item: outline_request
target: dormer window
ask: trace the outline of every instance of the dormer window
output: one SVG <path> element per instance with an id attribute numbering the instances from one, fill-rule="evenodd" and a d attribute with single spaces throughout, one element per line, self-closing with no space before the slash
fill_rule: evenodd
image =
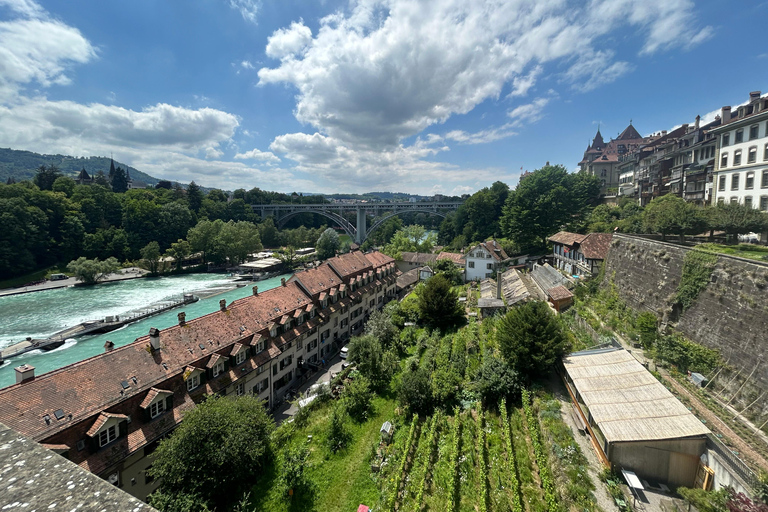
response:
<path id="1" fill-rule="evenodd" d="M 198 374 L 193 374 L 188 377 L 186 383 L 188 392 L 189 391 L 191 391 L 199 387 L 200 383 L 200 375 Z"/>
<path id="2" fill-rule="evenodd" d="M 99 433 L 99 446 L 102 447 L 108 444 L 117 439 L 118 435 L 117 425 L 113 425 Z"/>
<path id="3" fill-rule="evenodd" d="M 156 402 L 155 402 L 150 405 L 150 416 L 152 420 L 162 414 L 165 410 L 165 401 L 161 400 Z"/>
<path id="4" fill-rule="evenodd" d="M 311 319 L 315 317 L 315 311 L 316 310 L 312 309 L 309 314 L 310 315 L 310 319 Z"/>
<path id="5" fill-rule="evenodd" d="M 224 363 L 220 361 L 213 368 L 212 373 L 214 378 L 217 377 L 224 372 Z"/>
<path id="6" fill-rule="evenodd" d="M 327 298 L 326 300 L 325 298 L 322 302 L 322 307 L 323 309 L 327 308 L 328 304 Z"/>
<path id="7" fill-rule="evenodd" d="M 265 347 L 265 343 L 264 340 L 260 340 L 262 341 L 257 342 L 255 346 L 255 351 L 257 354 L 262 352 L 263 351 Z"/>
<path id="8" fill-rule="evenodd" d="M 270 336 L 274 338 L 275 337 L 277 336 L 277 327 L 272 327 L 274 328 L 270 329 Z"/>
<path id="9" fill-rule="evenodd" d="M 241 350 L 241 351 L 237 353 L 235 357 L 235 361 L 236 365 L 242 364 L 246 359 L 246 350 Z"/>

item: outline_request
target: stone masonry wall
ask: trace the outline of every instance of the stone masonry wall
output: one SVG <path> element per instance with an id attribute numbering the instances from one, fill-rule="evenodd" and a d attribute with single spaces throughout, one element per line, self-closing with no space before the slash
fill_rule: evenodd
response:
<path id="1" fill-rule="evenodd" d="M 710 348 L 718 349 L 725 360 L 744 376 L 753 375 L 752 382 L 765 390 L 768 386 L 768 265 L 728 256 L 719 256 L 708 285 L 699 295 L 692 307 L 680 314 L 677 307 L 673 307 L 673 301 L 682 273 L 684 256 L 691 249 L 672 244 L 620 234 L 615 234 L 605 264 L 605 285 L 612 280 L 620 297 L 637 311 L 650 311 L 691 340 Z"/>

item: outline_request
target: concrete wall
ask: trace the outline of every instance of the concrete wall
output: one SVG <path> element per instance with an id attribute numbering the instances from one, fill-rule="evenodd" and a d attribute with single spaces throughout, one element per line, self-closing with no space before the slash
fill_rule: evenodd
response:
<path id="1" fill-rule="evenodd" d="M 672 304 L 681 277 L 684 257 L 690 249 L 673 244 L 616 234 L 605 262 L 606 268 L 604 287 L 612 278 L 618 294 L 629 305 L 639 311 L 651 311 L 688 338 L 707 347 L 720 350 L 722 357 L 744 375 L 749 375 L 754 371 L 752 382 L 757 388 L 768 388 L 768 365 L 759 362 L 768 362 L 768 338 L 764 329 L 768 322 L 768 266 L 732 257 L 720 256 L 708 285 L 700 294 L 693 306 L 681 314 Z"/>
<path id="2" fill-rule="evenodd" d="M 714 481 L 713 490 L 717 490 L 730 487 L 734 488 L 737 492 L 741 492 L 748 496 L 752 494 L 751 492 L 737 476 L 728 467 L 725 461 L 721 459 L 719 455 L 714 451 L 707 449 L 706 452 L 707 464 L 714 472 Z"/>
<path id="3" fill-rule="evenodd" d="M 661 441 L 646 441 L 613 443 L 609 446 L 608 455 L 609 461 L 620 469 L 632 470 L 642 479 L 665 483 L 672 488 L 680 486 L 691 487 L 694 482 L 701 454 L 706 450 L 706 438 L 697 439 L 680 439 Z"/>

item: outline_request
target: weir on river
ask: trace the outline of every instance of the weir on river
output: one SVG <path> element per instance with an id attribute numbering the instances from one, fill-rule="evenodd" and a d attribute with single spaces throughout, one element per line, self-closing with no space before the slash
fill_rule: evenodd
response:
<path id="1" fill-rule="evenodd" d="M 14 368 L 26 363 L 35 367 L 38 375 L 96 355 L 104 350 L 104 343 L 108 340 L 120 347 L 148 333 L 150 327 L 166 328 L 177 323 L 176 312 L 184 310 L 188 320 L 218 310 L 218 299 L 226 299 L 228 303 L 251 294 L 251 285 L 241 288 L 231 289 L 236 283 L 220 274 L 194 274 L 181 276 L 137 279 L 113 283 L 106 283 L 93 287 L 76 287 L 37 292 L 0 298 L 0 350 L 27 338 L 45 339 L 62 330 L 96 318 L 119 317 L 168 300 L 183 293 L 193 293 L 202 297 L 198 302 L 127 324 L 109 333 L 87 335 L 66 342 L 60 347 L 49 351 L 35 350 L 5 361 L 0 368 L 0 388 L 15 383 Z M 254 283 L 261 291 L 280 286 L 280 279 L 285 275 Z"/>

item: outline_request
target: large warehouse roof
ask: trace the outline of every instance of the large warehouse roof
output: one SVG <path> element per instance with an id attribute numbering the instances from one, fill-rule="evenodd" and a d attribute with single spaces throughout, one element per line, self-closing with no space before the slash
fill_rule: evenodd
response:
<path id="1" fill-rule="evenodd" d="M 637 441 L 670 439 L 705 435 L 710 432 L 700 421 L 629 353 L 622 349 L 611 348 L 571 354 L 564 359 L 565 368 L 593 418 L 608 442 Z"/>

